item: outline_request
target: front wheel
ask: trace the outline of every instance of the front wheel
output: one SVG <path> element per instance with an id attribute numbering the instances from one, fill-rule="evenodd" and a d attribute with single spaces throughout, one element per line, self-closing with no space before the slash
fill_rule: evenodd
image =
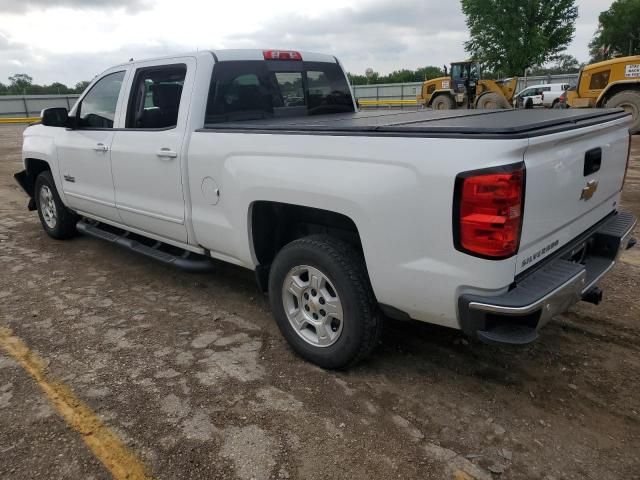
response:
<path id="1" fill-rule="evenodd" d="M 455 108 L 455 104 L 453 99 L 449 95 L 441 94 L 436 96 L 433 100 L 431 104 L 431 108 L 435 110 L 447 110 Z"/>
<path id="2" fill-rule="evenodd" d="M 482 95 L 477 101 L 476 108 L 479 109 L 507 109 L 511 108 L 509 104 L 503 95 L 494 92 L 490 92 Z"/>
<path id="3" fill-rule="evenodd" d="M 277 255 L 271 267 L 269 279 L 269 293 L 271 306 L 280 331 L 291 346 L 299 355 L 323 368 L 340 368 L 348 366 L 366 357 L 376 345 L 379 339 L 382 326 L 382 316 L 377 306 L 368 278 L 362 256 L 347 243 L 326 235 L 315 235 L 293 241 L 284 247 Z"/>
<path id="4" fill-rule="evenodd" d="M 58 194 L 51 172 L 45 171 L 38 175 L 35 184 L 35 200 L 38 213 L 43 228 L 48 235 L 56 239 L 66 239 L 75 235 L 76 231 L 77 216 L 65 207 Z"/>

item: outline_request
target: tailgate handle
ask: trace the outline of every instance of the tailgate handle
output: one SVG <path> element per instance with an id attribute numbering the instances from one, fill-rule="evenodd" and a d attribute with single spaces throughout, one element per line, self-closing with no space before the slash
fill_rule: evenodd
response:
<path id="1" fill-rule="evenodd" d="M 585 155 L 584 168 L 583 173 L 585 177 L 600 170 L 601 166 L 602 156 L 602 149 L 599 147 L 586 151 Z"/>

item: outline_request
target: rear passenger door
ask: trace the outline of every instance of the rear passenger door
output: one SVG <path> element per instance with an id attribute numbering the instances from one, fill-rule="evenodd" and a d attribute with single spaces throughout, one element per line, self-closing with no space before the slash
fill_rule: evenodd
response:
<path id="1" fill-rule="evenodd" d="M 124 119 L 124 128 L 118 131 L 113 141 L 111 154 L 116 206 L 124 224 L 131 227 L 183 243 L 187 243 L 187 229 L 185 223 L 185 202 L 183 188 L 183 143 L 187 126 L 189 102 L 195 74 L 195 58 L 187 57 L 138 64 L 132 73 L 133 81 L 129 84 L 126 115 Z"/>

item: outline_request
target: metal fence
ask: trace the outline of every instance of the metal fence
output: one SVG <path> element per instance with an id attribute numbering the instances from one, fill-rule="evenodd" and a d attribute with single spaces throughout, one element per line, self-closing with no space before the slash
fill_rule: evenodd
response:
<path id="1" fill-rule="evenodd" d="M 352 87 L 355 97 L 359 102 L 361 107 L 406 108 L 416 108 L 416 96 L 420 91 L 422 82 L 412 82 L 410 83 L 376 84 L 377 85 L 356 85 Z M 520 91 L 529 86 L 538 84 L 559 83 L 568 83 L 573 85 L 577 82 L 578 74 L 553 75 L 520 77 L 519 76 L 516 91 Z"/>
<path id="2" fill-rule="evenodd" d="M 39 116 L 42 109 L 54 107 L 65 107 L 69 109 L 73 106 L 76 100 L 80 96 L 77 94 L 69 94 L 67 95 L 4 95 L 0 96 L 0 118 L 15 117 L 30 117 Z"/>
<path id="3" fill-rule="evenodd" d="M 392 106 L 395 108 L 416 108 L 415 99 L 420 90 L 422 82 L 413 82 L 411 83 L 399 83 L 366 85 L 356 85 L 352 87 L 356 99 L 360 101 L 361 106 Z M 366 101 L 371 101 L 372 105 L 368 105 Z M 409 102 L 401 102 L 403 101 L 411 101 Z"/>
<path id="4" fill-rule="evenodd" d="M 360 105 L 364 107 L 407 108 L 416 108 L 416 96 L 420 91 L 422 82 L 413 82 L 409 83 L 400 83 L 365 85 L 357 85 L 353 86 L 354 97 L 360 101 Z M 17 117 L 32 117 L 39 116 L 41 109 L 55 107 L 62 107 L 71 108 L 79 96 L 78 94 L 69 94 L 67 95 L 8 95 L 0 96 L 0 118 Z M 578 73 L 574 74 L 518 77 L 517 92 L 530 85 L 552 83 L 568 83 L 573 84 L 577 83 Z"/>

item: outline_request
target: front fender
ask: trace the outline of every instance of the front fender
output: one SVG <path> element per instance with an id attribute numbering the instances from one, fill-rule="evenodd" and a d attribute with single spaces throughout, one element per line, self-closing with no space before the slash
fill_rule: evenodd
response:
<path id="1" fill-rule="evenodd" d="M 63 203 L 67 205 L 62 186 L 62 180 L 59 173 L 57 151 L 54 137 L 59 128 L 43 126 L 39 124 L 29 126 L 24 132 L 23 137 L 22 159 L 28 179 L 23 179 L 30 190 L 24 190 L 32 197 L 36 176 L 42 170 L 30 168 L 30 163 L 34 161 L 47 164 L 52 176 L 59 195 Z M 16 179 L 23 189 L 25 188 L 17 178 Z"/>

